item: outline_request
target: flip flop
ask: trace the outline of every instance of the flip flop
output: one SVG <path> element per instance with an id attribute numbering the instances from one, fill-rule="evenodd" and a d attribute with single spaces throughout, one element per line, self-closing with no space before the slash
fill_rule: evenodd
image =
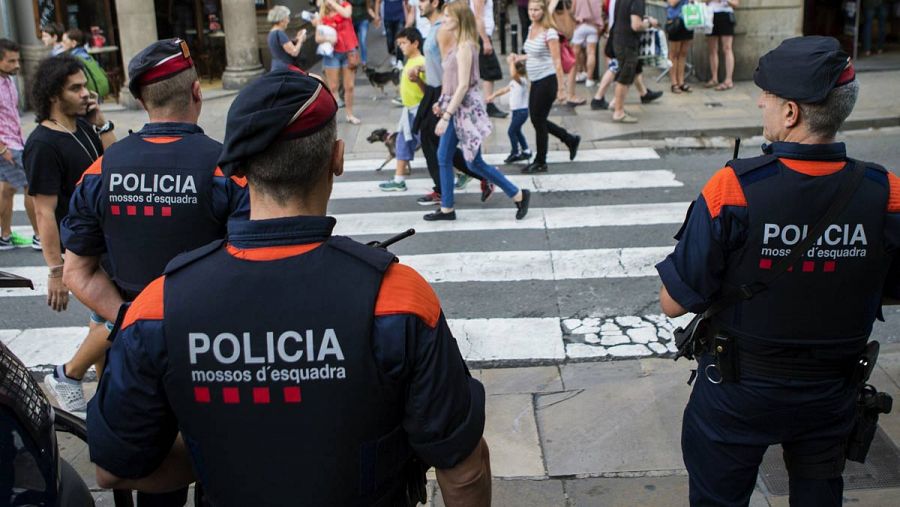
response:
<path id="1" fill-rule="evenodd" d="M 692 86 L 690 86 L 686 84 L 682 84 L 680 87 L 681 90 L 686 93 L 690 93 L 693 91 L 691 87 Z"/>
<path id="2" fill-rule="evenodd" d="M 671 93 L 675 94 L 679 94 L 683 93 L 682 89 L 677 85 L 674 85 L 674 84 L 670 86 L 670 89 Z"/>
<path id="3" fill-rule="evenodd" d="M 362 123 L 361 122 L 360 120 L 354 116 L 347 116 L 346 119 L 347 123 L 354 125 L 358 125 Z"/>
<path id="4" fill-rule="evenodd" d="M 718 81 L 712 81 L 712 80 L 705 83 L 704 83 L 703 87 L 706 88 L 714 88 L 720 85 Z"/>
<path id="5" fill-rule="evenodd" d="M 583 105 L 587 102 L 585 98 L 581 98 L 577 100 L 567 100 L 566 103 L 568 105 L 574 107 L 578 106 Z"/>
<path id="6" fill-rule="evenodd" d="M 718 91 L 724 91 L 732 89 L 734 87 L 733 83 L 729 84 L 724 82 L 716 86 L 715 90 Z"/>

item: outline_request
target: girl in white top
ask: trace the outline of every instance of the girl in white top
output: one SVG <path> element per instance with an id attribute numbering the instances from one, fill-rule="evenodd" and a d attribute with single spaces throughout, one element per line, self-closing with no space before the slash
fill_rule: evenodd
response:
<path id="1" fill-rule="evenodd" d="M 511 145 L 511 153 L 503 162 L 508 164 L 519 161 L 526 161 L 530 159 L 531 155 L 526 139 L 521 128 L 528 119 L 529 84 L 525 62 L 517 61 L 511 54 L 507 59 L 511 78 L 509 85 L 494 92 L 487 100 L 492 100 L 496 97 L 510 93 L 509 102 L 512 118 L 508 130 L 508 134 Z"/>

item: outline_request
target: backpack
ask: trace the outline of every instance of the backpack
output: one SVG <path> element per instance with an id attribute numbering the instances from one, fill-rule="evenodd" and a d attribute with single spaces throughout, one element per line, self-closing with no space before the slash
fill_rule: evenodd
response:
<path id="1" fill-rule="evenodd" d="M 86 58 L 82 57 L 84 67 L 84 71 L 87 79 L 87 85 L 88 89 L 98 94 L 101 99 L 107 96 L 110 92 L 109 80 L 107 75 L 98 62 L 88 55 Z"/>

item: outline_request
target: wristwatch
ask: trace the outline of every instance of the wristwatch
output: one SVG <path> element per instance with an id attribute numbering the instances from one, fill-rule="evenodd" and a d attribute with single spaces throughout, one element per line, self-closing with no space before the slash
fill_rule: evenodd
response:
<path id="1" fill-rule="evenodd" d="M 114 123 L 108 120 L 100 127 L 95 127 L 95 132 L 99 135 L 105 134 L 105 133 L 113 131 L 115 127 Z"/>

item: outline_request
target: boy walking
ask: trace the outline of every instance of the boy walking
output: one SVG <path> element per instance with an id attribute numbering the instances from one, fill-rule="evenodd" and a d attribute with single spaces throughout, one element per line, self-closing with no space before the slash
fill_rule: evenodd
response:
<path id="1" fill-rule="evenodd" d="M 419 136 L 412 133 L 412 126 L 420 104 L 424 96 L 425 80 L 423 69 L 425 64 L 425 59 L 420 50 L 423 41 L 420 33 L 415 27 L 406 27 L 397 36 L 397 45 L 402 52 L 406 61 L 402 73 L 399 87 L 401 101 L 403 106 L 398 127 L 396 146 L 396 157 L 397 163 L 394 177 L 386 182 L 380 184 L 379 188 L 383 191 L 407 191 L 405 180 L 406 176 L 409 172 L 409 163 L 414 159 L 414 155 L 419 143 Z"/>

